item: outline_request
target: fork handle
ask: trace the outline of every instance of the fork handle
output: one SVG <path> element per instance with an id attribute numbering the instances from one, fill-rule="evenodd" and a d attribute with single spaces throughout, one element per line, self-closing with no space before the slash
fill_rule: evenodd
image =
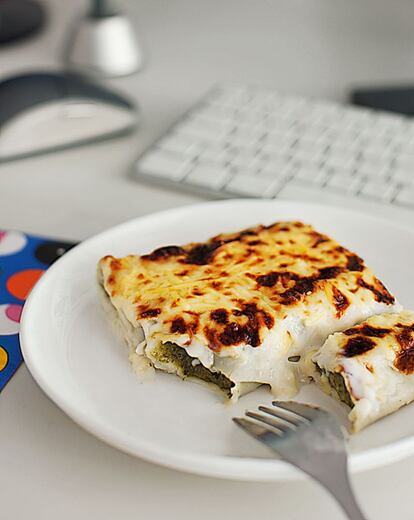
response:
<path id="1" fill-rule="evenodd" d="M 334 476 L 331 473 L 330 478 L 321 480 L 320 481 L 342 508 L 350 520 L 367 520 L 360 509 L 351 486 L 347 472 L 345 471 L 344 473 L 340 473 Z"/>

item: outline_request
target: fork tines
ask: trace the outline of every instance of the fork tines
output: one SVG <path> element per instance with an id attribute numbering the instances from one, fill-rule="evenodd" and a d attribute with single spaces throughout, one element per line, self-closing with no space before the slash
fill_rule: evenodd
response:
<path id="1" fill-rule="evenodd" d="M 263 406 L 259 406 L 258 410 L 263 413 L 259 413 L 252 411 L 246 411 L 245 415 L 254 421 L 243 418 L 233 418 L 234 422 L 251 434 L 256 437 L 272 432 L 279 435 L 283 435 L 291 431 L 295 431 L 301 426 L 308 424 L 317 416 L 326 412 L 316 407 L 301 403 L 289 401 L 272 401 L 273 407 Z M 272 427 L 270 430 L 263 425 Z"/>
<path id="2" fill-rule="evenodd" d="M 327 488 L 335 497 L 349 517 L 355 520 L 365 520 L 354 497 L 347 473 L 347 455 L 344 435 L 340 424 L 335 416 L 319 408 L 305 404 L 289 401 L 273 401 L 271 406 L 259 406 L 257 411 L 246 411 L 247 418 L 233 418 L 235 422 L 249 434 L 275 452 L 284 460 L 292 464 L 312 477 Z"/>

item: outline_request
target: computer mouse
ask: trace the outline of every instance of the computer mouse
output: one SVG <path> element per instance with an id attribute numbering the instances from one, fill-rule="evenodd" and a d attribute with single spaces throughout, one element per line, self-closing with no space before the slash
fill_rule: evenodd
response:
<path id="1" fill-rule="evenodd" d="M 45 72 L 28 74 L 12 77 L 0 82 L 0 161 L 8 160 L 88 143 L 127 133 L 136 126 L 138 113 L 134 104 L 130 101 L 86 77 L 70 72 Z"/>

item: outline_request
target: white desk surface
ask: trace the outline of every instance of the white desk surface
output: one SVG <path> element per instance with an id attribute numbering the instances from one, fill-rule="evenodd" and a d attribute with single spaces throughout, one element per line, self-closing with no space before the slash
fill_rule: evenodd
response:
<path id="1" fill-rule="evenodd" d="M 0 226 L 69 239 L 81 239 L 127 219 L 161 209 L 190 203 L 201 199 L 134 183 L 125 176 L 133 158 L 216 81 L 236 81 L 263 84 L 299 93 L 343 99 L 351 85 L 407 80 L 414 77 L 413 50 L 414 3 L 403 1 L 278 0 L 152 0 L 123 2 L 139 30 L 147 56 L 147 66 L 140 74 L 109 82 L 137 99 L 142 109 L 142 124 L 138 133 L 128 138 L 0 166 Z M 344 518 L 330 498 L 312 482 L 263 484 L 234 482 L 200 477 L 168 470 L 127 456 L 107 446 L 82 430 L 62 413 L 38 388 L 23 365 L 0 396 L 0 518 L 6 520 L 34 519 L 53 520 L 174 518 L 206 520 L 212 517 L 236 519 L 283 519 L 332 520 Z M 354 481 L 360 501 L 370 519 L 413 518 L 412 501 L 414 457 L 393 465 L 355 476 Z M 86 1 L 48 0 L 51 20 L 47 30 L 38 37 L 25 43 L 0 49 L 0 75 L 42 67 L 56 67 L 68 24 L 75 14 L 86 7 Z"/>

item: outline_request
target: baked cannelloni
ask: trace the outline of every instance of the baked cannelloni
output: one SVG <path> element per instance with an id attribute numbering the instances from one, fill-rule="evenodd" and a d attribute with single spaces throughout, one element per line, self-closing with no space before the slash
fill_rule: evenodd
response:
<path id="1" fill-rule="evenodd" d="M 400 309 L 394 298 L 358 256 L 306 224 L 299 222 L 278 222 L 268 226 L 258 226 L 235 233 L 218 235 L 202 243 L 163 247 L 143 256 L 132 255 L 121 258 L 106 255 L 98 264 L 98 278 L 106 309 L 131 350 L 132 358 L 145 360 L 157 369 L 177 374 L 181 377 L 201 380 L 221 389 L 226 395 L 233 399 L 260 384 L 267 384 L 278 398 L 291 397 L 297 390 L 301 375 L 298 361 L 311 345 L 321 346 L 329 334 L 346 329 L 375 314 L 393 312 Z"/>
<path id="2" fill-rule="evenodd" d="M 330 336 L 313 357 L 316 368 L 315 378 L 326 392 L 352 407 L 349 417 L 355 432 L 378 419 L 396 410 L 414 399 L 414 313 L 410 311 L 403 311 L 399 313 L 374 316 L 356 326 Z"/>

